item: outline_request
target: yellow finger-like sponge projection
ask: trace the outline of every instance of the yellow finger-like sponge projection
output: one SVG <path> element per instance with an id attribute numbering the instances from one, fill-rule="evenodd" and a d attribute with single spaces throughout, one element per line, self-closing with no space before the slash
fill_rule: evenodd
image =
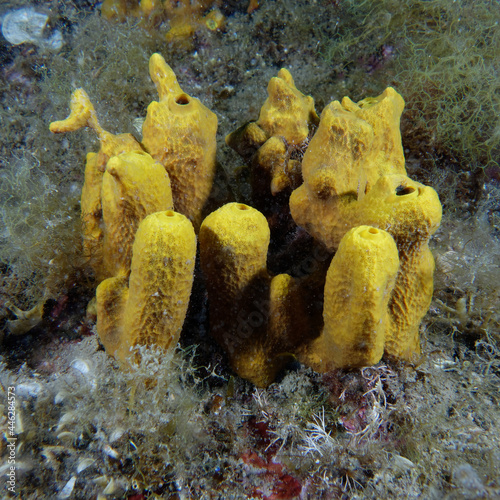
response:
<path id="1" fill-rule="evenodd" d="M 148 107 L 146 120 L 143 125 L 143 146 L 152 157 L 164 166 L 170 177 L 175 209 L 189 218 L 197 231 L 202 219 L 202 211 L 211 191 L 216 165 L 216 143 L 217 117 L 197 99 L 186 94 L 180 87 L 173 71 L 160 54 L 153 54 L 150 59 L 150 74 L 159 94 L 159 102 L 153 101 Z"/>
<path id="2" fill-rule="evenodd" d="M 174 348 L 178 341 L 186 314 L 192 286 L 196 252 L 196 238 L 192 224 L 186 217 L 173 211 L 165 211 L 149 215 L 141 223 L 137 231 L 134 243 L 130 277 L 115 277 L 103 281 L 97 288 L 97 330 L 100 338 L 107 351 L 123 363 L 131 356 L 132 347 L 144 345 L 155 345 L 165 349 Z"/>
<path id="3" fill-rule="evenodd" d="M 369 226 L 358 226 L 347 233 L 343 238 L 329 268 L 326 279 L 323 316 L 324 326 L 321 335 L 303 350 L 302 361 L 317 371 L 324 372 L 336 368 L 369 366 L 377 363 L 382 358 L 389 324 L 388 307 L 399 266 L 398 250 L 394 241 L 388 232 Z"/>
<path id="4" fill-rule="evenodd" d="M 336 250 L 343 235 L 351 228 L 364 222 L 355 221 L 356 209 L 352 207 L 353 202 L 360 201 L 382 175 L 406 174 L 399 127 L 399 120 L 404 104 L 403 98 L 390 87 L 378 97 L 363 100 L 356 104 L 346 97 L 341 102 L 333 101 L 323 110 L 318 128 L 310 142 L 302 161 L 303 184 L 291 194 L 290 208 L 293 219 L 332 251 Z"/>
<path id="5" fill-rule="evenodd" d="M 97 276 L 104 277 L 118 276 L 129 272 L 135 234 L 140 223 L 147 215 L 173 209 L 173 204 L 169 178 L 164 168 L 145 152 L 121 153 L 111 158 L 107 164 L 102 183 L 102 216 L 104 232 L 103 251 L 103 266 Z"/>
<path id="6" fill-rule="evenodd" d="M 268 97 L 261 108 L 257 124 L 269 137 L 274 136 L 282 137 L 291 145 L 299 146 L 307 140 L 312 125 L 319 121 L 314 106 L 314 99 L 301 93 L 296 87 L 292 76 L 287 69 L 281 68 L 276 77 L 271 78 L 267 88 Z"/>
<path id="7" fill-rule="evenodd" d="M 273 382 L 278 372 L 290 359 L 297 345 L 301 343 L 307 327 L 307 320 L 297 279 L 285 274 L 270 277 L 267 270 L 267 254 L 270 237 L 269 227 L 264 216 L 256 209 L 240 203 L 230 203 L 209 215 L 204 221 L 200 230 L 200 258 L 208 293 L 211 334 L 226 351 L 235 372 L 260 387 L 265 387 Z"/>
<path id="8" fill-rule="evenodd" d="M 122 134 L 114 135 L 104 130 L 99 124 L 94 107 L 85 91 L 80 88 L 73 92 L 70 103 L 70 115 L 64 120 L 51 122 L 49 129 L 54 133 L 64 133 L 78 130 L 83 127 L 90 127 L 97 135 L 100 142 L 100 149 L 98 153 L 88 153 L 85 171 L 85 181 L 82 189 L 81 204 L 81 213 L 83 229 L 83 252 L 91 267 L 95 270 L 98 281 L 113 275 L 103 268 L 103 246 L 104 232 L 102 218 L 101 190 L 104 173 L 109 159 L 113 156 L 128 152 L 143 152 L 142 147 L 131 134 Z"/>
<path id="9" fill-rule="evenodd" d="M 220 345 L 228 351 L 237 353 L 250 337 L 259 338 L 266 327 L 268 303 L 266 304 L 270 279 L 267 272 L 267 254 L 270 237 L 270 232 L 266 218 L 258 211 L 247 205 L 239 203 L 229 203 L 206 217 L 200 229 L 200 259 L 202 269 L 205 275 L 209 298 L 211 333 Z M 259 312 L 255 303 L 263 302 L 263 311 Z"/>
<path id="10" fill-rule="evenodd" d="M 253 199 L 263 210 L 267 210 L 268 198 L 270 193 L 274 196 L 281 192 L 296 188 L 301 183 L 300 166 L 300 158 L 311 135 L 319 120 L 315 110 L 313 97 L 302 94 L 296 87 L 292 76 L 288 70 L 281 68 L 276 77 L 271 78 L 267 88 L 268 96 L 262 107 L 257 121 L 248 123 L 226 136 L 226 143 L 240 154 L 248 165 L 252 165 L 252 179 Z"/>
<path id="11" fill-rule="evenodd" d="M 411 360 L 420 353 L 419 325 L 430 305 L 433 292 L 434 259 L 428 245 L 429 240 L 440 225 L 442 214 L 442 207 L 435 190 L 410 179 L 404 175 L 386 175 L 380 177 L 368 194 L 359 202 L 352 207 L 358 223 L 369 224 L 389 232 L 395 241 L 399 252 L 400 267 L 389 305 L 389 327 L 385 353 L 399 359 Z"/>
<path id="12" fill-rule="evenodd" d="M 270 232 L 266 219 L 261 213 L 249 206 L 239 203 L 230 203 L 212 213 L 204 220 L 200 230 L 200 259 L 202 269 L 205 275 L 210 307 L 210 333 L 227 353 L 234 371 L 242 377 L 252 381 L 259 386 L 265 386 L 272 382 L 276 374 L 270 354 L 266 348 L 266 335 L 269 312 L 269 289 L 270 281 L 266 266 Z"/>

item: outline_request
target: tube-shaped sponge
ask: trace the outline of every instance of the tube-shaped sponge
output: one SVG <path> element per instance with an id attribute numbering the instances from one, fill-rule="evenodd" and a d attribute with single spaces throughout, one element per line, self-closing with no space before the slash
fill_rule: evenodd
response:
<path id="1" fill-rule="evenodd" d="M 202 210 L 210 194 L 216 167 L 216 143 L 217 117 L 197 99 L 183 92 L 178 83 L 173 71 L 160 54 L 153 54 L 150 59 L 149 69 L 151 77 L 159 93 L 159 102 L 153 101 L 148 107 L 146 120 L 143 125 L 143 146 L 153 158 L 162 164 L 170 176 L 175 209 L 190 218 L 197 232 L 202 219 Z"/>
<path id="2" fill-rule="evenodd" d="M 169 177 L 162 165 L 158 163 L 146 152 L 124 153 L 112 157 L 107 164 L 102 183 L 102 216 L 104 232 L 103 251 L 103 267 L 97 276 L 105 278 L 129 273 L 135 234 L 140 223 L 147 215 L 154 213 L 173 209 L 173 203 Z"/>
<path id="3" fill-rule="evenodd" d="M 206 279 L 210 311 L 210 333 L 226 351 L 234 371 L 240 376 L 249 380 L 259 387 L 266 387 L 275 380 L 277 374 L 294 355 L 297 346 L 302 343 L 308 329 L 308 319 L 303 302 L 299 281 L 287 274 L 281 274 L 270 278 L 266 264 L 270 233 L 266 218 L 256 209 L 240 203 L 230 203 L 208 216 L 202 224 L 200 231 L 200 254 L 201 266 Z"/>
<path id="4" fill-rule="evenodd" d="M 196 238 L 192 224 L 185 216 L 170 210 L 149 215 L 142 221 L 137 231 L 134 243 L 130 277 L 126 287 L 126 277 L 111 278 L 103 281 L 97 288 L 97 328 L 99 336 L 107 351 L 124 363 L 131 355 L 131 349 L 137 345 L 155 345 L 165 349 L 172 349 L 177 344 L 186 314 L 192 286 L 196 252 Z"/>
<path id="5" fill-rule="evenodd" d="M 369 366 L 378 362 L 383 356 L 387 330 L 389 326 L 388 315 L 388 305 L 394 285 L 399 266 L 398 250 L 393 238 L 385 231 L 369 226 L 359 226 L 350 230 L 343 238 L 329 268 L 326 279 L 323 317 L 324 327 L 321 335 L 307 347 L 304 362 L 318 371 L 324 372 L 333 368 Z"/>
<path id="6" fill-rule="evenodd" d="M 240 203 L 229 203 L 211 214 L 204 220 L 200 230 L 200 256 L 201 266 L 206 278 L 210 310 L 210 328 L 211 334 L 227 353 L 234 372 L 260 386 L 265 386 L 272 382 L 276 374 L 273 357 L 267 345 L 266 336 L 270 310 L 270 286 L 271 280 L 267 272 L 267 254 L 270 237 L 270 232 L 266 218 L 256 209 Z"/>
<path id="7" fill-rule="evenodd" d="M 88 153 L 85 171 L 85 182 L 82 190 L 81 203 L 81 214 L 83 225 L 83 254 L 96 273 L 98 281 L 113 275 L 103 268 L 103 245 L 104 233 L 102 215 L 101 193 L 104 174 L 108 160 L 112 157 L 122 153 L 137 152 L 143 152 L 142 147 L 131 134 L 112 134 L 103 129 L 99 124 L 95 110 L 86 92 L 81 88 L 75 90 L 72 94 L 70 104 L 70 114 L 66 119 L 52 122 L 49 130 L 54 133 L 64 133 L 74 131 L 84 127 L 90 127 L 97 135 L 100 142 L 100 148 L 98 153 Z M 163 210 L 172 207 L 164 207 Z"/>
<path id="8" fill-rule="evenodd" d="M 259 336 L 266 327 L 268 311 L 267 297 L 270 280 L 267 271 L 267 254 L 270 237 L 270 232 L 266 218 L 256 209 L 241 203 L 229 203 L 212 213 L 204 220 L 200 230 L 200 259 L 202 269 L 206 277 L 210 309 L 211 332 L 215 339 L 228 351 L 237 351 L 250 336 Z M 256 304 L 264 300 L 260 311 Z"/>

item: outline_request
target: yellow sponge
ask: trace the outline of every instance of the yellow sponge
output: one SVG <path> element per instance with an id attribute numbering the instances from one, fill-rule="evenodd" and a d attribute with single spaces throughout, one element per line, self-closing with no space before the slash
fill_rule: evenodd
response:
<path id="1" fill-rule="evenodd" d="M 375 364 L 382 358 L 389 323 L 388 316 L 388 305 L 394 285 L 399 266 L 398 250 L 394 241 L 388 232 L 369 226 L 359 226 L 351 230 L 344 236 L 329 268 L 326 279 L 323 316 L 324 326 L 321 335 L 303 350 L 302 360 L 317 371 L 325 372 L 335 368 L 368 366 Z"/>
<path id="2" fill-rule="evenodd" d="M 172 211 L 164 211 L 149 215 L 141 223 L 137 231 L 133 249 L 131 271 L 127 287 L 127 278 L 123 276 L 106 279 L 97 287 L 97 330 L 100 338 L 107 351 L 124 363 L 131 355 L 131 349 L 138 345 L 155 345 L 165 349 L 174 348 L 178 341 L 187 310 L 192 286 L 196 252 L 196 237 L 191 223 L 185 216 Z"/>
<path id="3" fill-rule="evenodd" d="M 186 94 L 180 87 L 173 71 L 160 54 L 153 54 L 150 59 L 150 74 L 159 94 L 159 102 L 153 101 L 148 107 L 146 120 L 143 125 L 143 146 L 152 157 L 164 166 L 168 173 L 172 184 L 172 192 L 176 211 L 186 215 L 192 222 L 197 231 L 202 219 L 202 211 L 211 191 L 216 165 L 216 143 L 217 117 L 197 99 Z"/>
<path id="4" fill-rule="evenodd" d="M 209 300 L 210 328 L 211 334 L 228 354 L 233 370 L 241 376 L 261 386 L 269 384 L 268 369 L 272 361 L 265 347 L 265 340 L 269 315 L 269 289 L 270 279 L 267 272 L 267 253 L 270 237 L 270 232 L 266 219 L 261 213 L 249 206 L 239 203 L 229 203 L 211 214 L 203 221 L 200 231 L 200 263 L 205 276 Z"/>
<path id="5" fill-rule="evenodd" d="M 297 89 L 289 71 L 282 67 L 276 77 L 271 78 L 267 88 L 268 96 L 261 109 L 258 120 L 247 124 L 226 136 L 226 143 L 244 157 L 246 163 L 252 166 L 252 178 L 253 200 L 263 210 L 269 211 L 269 192 L 274 196 L 298 187 L 301 181 L 300 159 L 311 135 L 319 120 L 314 107 L 314 99 L 310 96 L 306 96 Z"/>
<path id="6" fill-rule="evenodd" d="M 289 145 L 296 146 L 303 144 L 307 139 L 312 125 L 317 124 L 318 118 L 314 106 L 314 99 L 310 96 L 304 96 L 296 87 L 291 74 L 287 69 L 281 68 L 276 77 L 271 78 L 267 88 L 268 96 L 262 107 L 256 124 L 270 137 L 275 136 L 283 137 Z"/>
<path id="7" fill-rule="evenodd" d="M 404 158 L 399 127 L 399 120 L 405 102 L 394 89 L 388 88 L 379 97 L 366 99 L 356 104 L 346 97 L 341 102 L 333 101 L 323 110 L 318 128 L 310 142 L 302 161 L 303 184 L 293 192 L 290 198 L 290 208 L 293 219 L 332 251 L 336 250 L 343 235 L 351 228 L 360 224 L 371 224 L 356 216 L 357 208 L 353 203 L 361 201 L 381 176 L 397 174 L 405 175 Z"/>
<path id="8" fill-rule="evenodd" d="M 103 266 L 98 273 L 98 278 L 105 278 L 129 273 L 135 234 L 140 223 L 146 216 L 153 213 L 173 209 L 173 204 L 169 178 L 164 168 L 145 152 L 131 152 L 118 155 L 113 157 L 108 161 L 102 184 L 102 216 L 104 236 L 103 245 Z"/>
<path id="9" fill-rule="evenodd" d="M 250 336 L 260 336 L 266 327 L 267 319 L 258 315 L 267 315 L 266 311 L 259 313 L 254 303 L 264 302 L 264 309 L 268 309 L 267 298 L 269 279 L 267 271 L 267 254 L 270 237 L 270 232 L 266 218 L 258 211 L 247 205 L 239 203 L 229 203 L 206 217 L 200 229 L 200 263 L 205 276 L 208 291 L 210 310 L 211 333 L 226 350 L 237 352 Z"/>
<path id="10" fill-rule="evenodd" d="M 95 131 L 100 141 L 100 149 L 98 153 L 88 153 L 85 171 L 85 181 L 82 189 L 81 204 L 81 214 L 83 226 L 83 252 L 90 265 L 95 271 L 99 281 L 111 275 L 103 271 L 103 242 L 104 234 L 103 230 L 101 197 L 102 181 L 108 160 L 113 156 L 127 152 L 143 152 L 142 147 L 131 134 L 124 134 L 114 135 L 104 130 L 99 124 L 94 107 L 85 91 L 80 88 L 72 93 L 70 104 L 70 115 L 64 120 L 51 122 L 49 129 L 54 133 L 64 133 L 74 131 L 84 127 L 88 127 Z"/>
<path id="11" fill-rule="evenodd" d="M 209 215 L 202 224 L 200 231 L 200 254 L 201 266 L 206 279 L 209 303 L 210 325 L 211 334 L 226 351 L 234 372 L 262 388 L 273 382 L 278 372 L 294 355 L 295 350 L 308 332 L 308 319 L 298 280 L 286 274 L 269 277 L 266 264 L 270 233 L 266 219 L 258 210 L 240 203 L 230 203 Z"/>

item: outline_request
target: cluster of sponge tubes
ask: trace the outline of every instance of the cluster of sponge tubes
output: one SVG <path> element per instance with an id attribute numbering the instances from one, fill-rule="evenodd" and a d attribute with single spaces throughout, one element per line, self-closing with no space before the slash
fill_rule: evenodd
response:
<path id="1" fill-rule="evenodd" d="M 211 334 L 227 353 L 234 371 L 259 386 L 267 386 L 293 357 L 319 371 L 376 364 L 384 354 L 409 361 L 420 353 L 419 326 L 432 297 L 434 262 L 427 242 L 440 223 L 441 207 L 436 192 L 406 177 L 399 125 L 404 100 L 391 88 L 379 97 L 355 103 L 346 98 L 327 105 L 319 119 L 314 109 L 314 100 L 297 90 L 290 74 L 285 69 L 269 82 L 268 96 L 257 121 L 245 125 L 225 138 L 227 143 L 241 154 L 251 168 L 254 201 L 265 213 L 278 199 L 288 207 L 294 220 L 335 256 L 322 276 L 295 277 L 285 273 L 272 276 L 266 265 L 271 233 L 265 214 L 243 203 L 228 203 L 201 220 L 201 214 L 211 190 L 215 169 L 216 117 L 197 100 L 181 91 L 174 74 L 159 54 L 152 55 L 149 71 L 161 98 L 149 105 L 141 144 L 128 134 L 113 136 L 100 127 L 88 97 L 81 89 L 73 93 L 70 117 L 50 125 L 53 132 L 64 132 L 88 125 L 97 132 L 102 146 L 98 154 L 88 154 L 82 200 L 84 250 L 97 276 L 97 330 L 105 349 L 123 363 L 135 362 L 134 346 L 156 344 L 168 350 L 177 344 L 189 302 L 196 256 L 196 235 L 199 231 L 200 260 L 208 295 Z M 308 302 L 312 295 L 322 298 L 322 318 Z"/>
<path id="2" fill-rule="evenodd" d="M 94 270 L 98 284 L 96 295 L 97 327 L 100 339 L 107 351 L 123 363 L 133 362 L 133 348 L 138 345 L 154 345 L 166 349 L 176 347 L 186 314 L 192 287 L 196 255 L 196 230 L 201 223 L 202 209 L 210 193 L 215 171 L 215 136 L 217 125 L 217 117 L 198 101 L 184 93 L 178 84 L 174 73 L 159 54 L 154 54 L 150 61 L 150 74 L 158 89 L 159 101 L 151 103 L 143 127 L 143 139 L 140 144 L 131 134 L 114 135 L 102 129 L 97 120 L 95 111 L 86 93 L 81 89 L 74 91 L 71 101 L 71 112 L 67 119 L 51 123 L 50 128 L 55 133 L 72 131 L 87 125 L 96 132 L 100 141 L 99 153 L 88 153 L 81 202 L 83 229 L 83 249 L 86 258 Z"/>

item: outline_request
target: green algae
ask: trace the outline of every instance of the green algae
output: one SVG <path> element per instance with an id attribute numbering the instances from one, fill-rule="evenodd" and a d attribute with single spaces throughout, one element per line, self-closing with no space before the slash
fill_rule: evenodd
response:
<path id="1" fill-rule="evenodd" d="M 385 56 L 392 58 L 392 62 L 380 69 L 387 74 L 375 76 L 375 80 L 380 78 L 388 84 L 392 80 L 406 100 L 405 125 L 406 142 L 411 147 L 412 135 L 421 139 L 425 129 L 429 147 L 445 147 L 451 154 L 461 156 L 463 160 L 477 167 L 497 166 L 500 149 L 500 60 L 500 28 L 498 20 L 498 5 L 496 1 L 406 0 L 377 0 L 357 2 L 352 1 L 342 2 L 343 15 L 332 38 L 322 40 L 322 56 L 333 64 L 341 64 L 345 72 L 356 71 L 356 67 L 362 60 L 376 71 Z"/>

